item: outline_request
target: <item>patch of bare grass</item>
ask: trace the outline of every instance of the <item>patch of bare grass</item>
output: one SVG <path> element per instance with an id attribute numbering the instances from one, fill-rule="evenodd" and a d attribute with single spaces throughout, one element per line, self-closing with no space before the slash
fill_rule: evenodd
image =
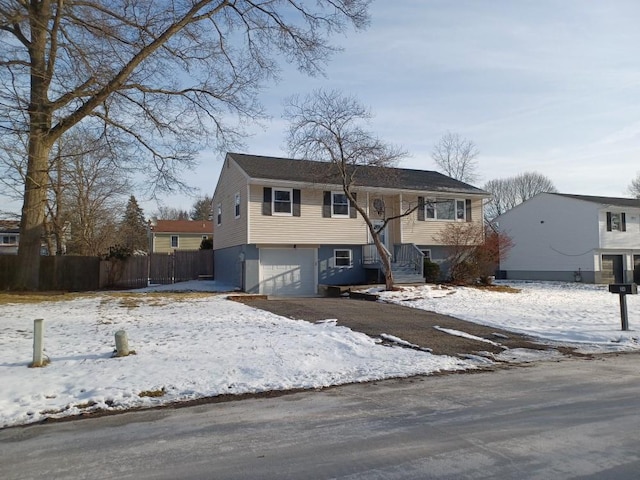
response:
<path id="1" fill-rule="evenodd" d="M 521 289 L 514 288 L 506 285 L 469 285 L 469 287 L 474 288 L 481 290 L 490 291 L 509 293 L 520 293 Z"/>
<path id="2" fill-rule="evenodd" d="M 33 304 L 47 302 L 52 302 L 67 301 L 82 298 L 101 297 L 101 304 L 106 304 L 113 300 L 120 301 L 122 308 L 135 308 L 143 304 L 151 306 L 163 306 L 170 303 L 190 301 L 194 299 L 207 298 L 217 295 L 215 292 L 147 292 L 143 293 L 127 292 L 71 292 L 5 292 L 0 294 L 0 305 L 17 304 Z"/>
<path id="3" fill-rule="evenodd" d="M 164 387 L 160 389 L 143 391 L 138 394 L 139 397 L 161 397 L 165 395 L 166 391 Z"/>

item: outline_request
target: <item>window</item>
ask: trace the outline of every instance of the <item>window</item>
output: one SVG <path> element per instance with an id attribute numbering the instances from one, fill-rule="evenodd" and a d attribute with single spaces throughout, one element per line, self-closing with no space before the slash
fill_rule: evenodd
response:
<path id="1" fill-rule="evenodd" d="M 352 267 L 352 249 L 344 249 L 342 250 L 334 250 L 334 263 L 335 267 Z"/>
<path id="2" fill-rule="evenodd" d="M 421 251 L 424 255 L 424 259 L 431 261 L 431 250 L 429 249 L 422 249 Z"/>
<path id="3" fill-rule="evenodd" d="M 222 211 L 221 204 L 218 204 L 217 206 L 216 213 L 217 225 L 221 225 L 222 221 Z"/>
<path id="4" fill-rule="evenodd" d="M 332 192 L 331 201 L 332 199 L 332 217 L 349 217 L 349 201 L 346 194 L 338 192 Z"/>
<path id="5" fill-rule="evenodd" d="M 292 215 L 292 189 L 278 189 L 274 188 L 273 191 L 272 210 L 274 215 Z"/>
<path id="6" fill-rule="evenodd" d="M 466 203 L 464 199 L 434 199 L 425 201 L 425 219 L 442 220 L 462 221 L 466 220 Z"/>
<path id="7" fill-rule="evenodd" d="M 177 235 L 172 235 L 171 238 L 171 247 L 174 248 L 178 248 L 179 246 L 179 236 Z"/>
<path id="8" fill-rule="evenodd" d="M 205 240 L 209 238 L 208 235 L 202 235 L 202 240 Z"/>
<path id="9" fill-rule="evenodd" d="M 15 235 L 11 235 L 9 236 L 3 236 L 2 239 L 2 243 L 5 244 L 16 244 L 17 242 L 17 238 Z"/>
<path id="10" fill-rule="evenodd" d="M 607 231 L 619 231 L 623 232 L 626 231 L 626 214 L 623 212 L 617 213 L 619 212 L 606 212 Z"/>
<path id="11" fill-rule="evenodd" d="M 234 207 L 235 217 L 236 219 L 240 217 L 240 206 L 241 198 L 240 193 L 236 193 L 234 199 Z"/>

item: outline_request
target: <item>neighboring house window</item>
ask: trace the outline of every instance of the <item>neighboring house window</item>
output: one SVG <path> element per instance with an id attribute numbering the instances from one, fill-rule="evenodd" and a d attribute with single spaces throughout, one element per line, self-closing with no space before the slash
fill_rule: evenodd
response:
<path id="1" fill-rule="evenodd" d="M 10 236 L 3 236 L 2 239 L 2 243 L 5 244 L 16 244 L 17 242 L 17 237 L 12 235 Z"/>
<path id="2" fill-rule="evenodd" d="M 178 248 L 179 246 L 179 236 L 177 235 L 172 235 L 171 238 L 171 247 L 174 248 Z"/>
<path id="3" fill-rule="evenodd" d="M 429 249 L 423 249 L 421 250 L 424 255 L 424 259 L 427 260 L 431 261 L 431 250 Z"/>
<path id="4" fill-rule="evenodd" d="M 241 198 L 240 193 L 236 193 L 235 195 L 234 202 L 234 207 L 235 217 L 236 219 L 240 217 L 240 206 Z"/>
<path id="5" fill-rule="evenodd" d="M 273 188 L 272 207 L 272 211 L 274 215 L 292 215 L 292 189 L 279 189 Z"/>
<path id="6" fill-rule="evenodd" d="M 339 250 L 334 250 L 334 263 L 335 267 L 352 267 L 352 249 L 341 249 Z"/>
<path id="7" fill-rule="evenodd" d="M 626 231 L 626 214 L 623 212 L 619 213 L 615 212 L 606 212 L 607 222 L 607 231 L 622 231 L 622 232 Z"/>
<path id="8" fill-rule="evenodd" d="M 424 202 L 424 216 L 426 219 L 439 220 L 447 220 L 470 221 L 467 217 L 467 213 L 470 209 L 470 202 L 463 199 L 431 199 Z"/>
<path id="9" fill-rule="evenodd" d="M 221 225 L 222 221 L 222 211 L 221 204 L 218 204 L 216 213 L 217 225 Z"/>
<path id="10" fill-rule="evenodd" d="M 339 192 L 332 192 L 331 198 L 332 204 L 332 217 L 349 217 L 349 201 L 345 193 Z"/>

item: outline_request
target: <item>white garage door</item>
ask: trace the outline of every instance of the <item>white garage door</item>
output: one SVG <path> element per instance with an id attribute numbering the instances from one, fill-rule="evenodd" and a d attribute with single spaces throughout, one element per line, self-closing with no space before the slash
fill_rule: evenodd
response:
<path id="1" fill-rule="evenodd" d="M 308 248 L 289 248 L 285 249 L 271 248 L 260 248 L 260 294 L 286 296 L 298 296 L 313 295 L 317 292 L 315 263 L 316 259 L 316 250 Z"/>

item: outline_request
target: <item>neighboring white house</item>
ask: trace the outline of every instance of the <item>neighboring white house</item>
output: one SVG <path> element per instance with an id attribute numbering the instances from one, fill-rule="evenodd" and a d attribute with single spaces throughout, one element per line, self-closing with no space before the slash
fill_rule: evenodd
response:
<path id="1" fill-rule="evenodd" d="M 0 254 L 9 254 L 13 255 L 17 254 L 19 241 L 19 221 L 13 220 L 0 220 Z"/>
<path id="2" fill-rule="evenodd" d="M 501 215 L 494 220 L 500 231 L 511 237 L 514 245 L 507 257 L 500 265 L 500 269 L 507 279 L 574 281 L 593 283 L 620 283 L 640 280 L 640 200 L 636 199 L 549 193 L 541 193 Z"/>
<path id="3" fill-rule="evenodd" d="M 215 279 L 240 287 L 243 291 L 274 295 L 315 295 L 321 285 L 346 285 L 361 284 L 380 277 L 380 264 L 365 221 L 343 192 L 340 178 L 331 163 L 227 153 L 213 198 Z M 391 255 L 394 277 L 398 283 L 424 280 L 422 273 L 423 257 L 427 256 L 437 262 L 444 262 L 447 256 L 446 246 L 439 240 L 439 233 L 451 222 L 483 223 L 483 201 L 490 196 L 487 192 L 433 171 L 372 167 L 357 167 L 353 192 L 374 223 L 382 226 L 383 219 L 396 216 L 409 209 L 410 215 L 390 221 L 381 233 L 381 239 Z"/>

